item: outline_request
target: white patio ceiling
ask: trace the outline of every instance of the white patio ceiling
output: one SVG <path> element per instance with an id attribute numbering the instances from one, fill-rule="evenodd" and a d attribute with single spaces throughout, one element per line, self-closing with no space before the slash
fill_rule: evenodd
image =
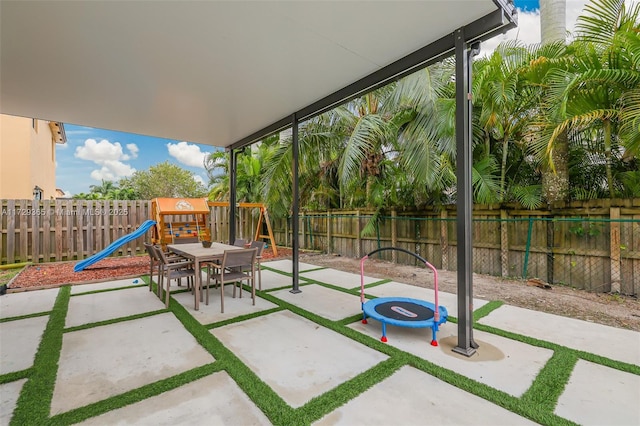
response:
<path id="1" fill-rule="evenodd" d="M 229 146 L 303 109 L 458 29 L 511 6 L 504 0 L 358 1 L 124 1 L 3 1 L 0 6 L 0 113 L 24 116 L 220 146 Z"/>

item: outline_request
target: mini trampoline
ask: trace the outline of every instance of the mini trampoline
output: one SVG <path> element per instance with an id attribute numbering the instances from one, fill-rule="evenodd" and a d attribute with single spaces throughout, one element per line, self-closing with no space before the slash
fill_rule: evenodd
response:
<path id="1" fill-rule="evenodd" d="M 446 308 L 438 305 L 438 277 L 436 268 L 419 255 L 400 248 L 390 247 L 384 247 L 373 251 L 363 257 L 360 262 L 361 278 L 361 302 L 363 313 L 362 323 L 367 324 L 367 317 L 380 321 L 382 326 L 381 342 L 387 342 L 386 329 L 387 324 L 401 327 L 414 328 L 432 328 L 432 346 L 438 346 L 436 335 L 440 325 L 446 322 L 448 315 Z M 385 250 L 393 250 L 400 251 L 416 258 L 422 262 L 434 272 L 434 303 L 418 299 L 399 297 L 381 297 L 365 302 L 364 289 L 364 264 L 367 259 L 374 254 Z"/>

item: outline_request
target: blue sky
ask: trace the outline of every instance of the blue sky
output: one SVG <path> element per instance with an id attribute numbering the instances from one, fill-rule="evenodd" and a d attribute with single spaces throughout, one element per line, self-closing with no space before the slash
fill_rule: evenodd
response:
<path id="1" fill-rule="evenodd" d="M 120 178 L 129 176 L 137 170 L 146 170 L 151 166 L 167 160 L 195 173 L 197 179 L 206 183 L 207 179 L 202 162 L 204 154 L 212 152 L 216 148 L 206 145 L 200 145 L 182 141 L 170 140 L 74 125 L 64 123 L 67 136 L 67 144 L 57 146 L 56 153 L 57 166 L 56 171 L 56 186 L 70 195 L 82 192 L 89 192 L 90 185 L 100 184 L 101 179 L 110 180 L 117 182 Z M 518 39 L 528 44 L 540 42 L 539 13 L 539 0 L 515 0 L 516 6 L 520 9 L 519 20 L 519 27 L 484 43 L 481 50 L 485 54 L 491 52 L 500 42 L 511 39 Z M 587 0 L 567 0 L 567 29 L 572 30 L 577 18 Z"/>
<path id="2" fill-rule="evenodd" d="M 75 194 L 81 192 L 89 192 L 90 185 L 100 184 L 102 179 L 116 182 L 123 177 L 128 177 L 138 170 L 146 170 L 151 166 L 166 161 L 176 164 L 195 173 L 197 179 L 206 184 L 208 179 L 203 164 L 203 158 L 208 153 L 213 152 L 216 148 L 211 146 L 108 130 L 65 124 L 67 144 L 57 145 L 56 154 L 56 186 L 69 194 Z"/>

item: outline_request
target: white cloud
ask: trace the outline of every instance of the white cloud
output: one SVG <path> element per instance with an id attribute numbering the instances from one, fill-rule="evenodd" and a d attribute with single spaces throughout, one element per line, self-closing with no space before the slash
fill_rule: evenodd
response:
<path id="1" fill-rule="evenodd" d="M 136 144 L 130 143 L 131 144 L 127 144 L 126 147 L 129 151 L 131 156 L 131 158 L 137 158 L 139 150 L 139 149 Z"/>
<path id="2" fill-rule="evenodd" d="M 169 155 L 177 159 L 182 164 L 192 167 L 204 168 L 204 160 L 208 153 L 201 151 L 199 146 L 194 144 L 190 144 L 184 141 L 175 144 L 169 143 L 166 145 L 168 149 Z"/>
<path id="3" fill-rule="evenodd" d="M 90 175 L 93 179 L 100 181 L 104 179 L 111 181 L 130 176 L 137 170 L 124 162 L 137 157 L 139 150 L 136 144 L 127 144 L 126 147 L 129 153 L 124 152 L 122 146 L 119 142 L 112 143 L 104 139 L 98 142 L 94 139 L 87 139 L 82 146 L 77 147 L 75 151 L 74 156 L 81 159 L 91 161 L 102 167 L 92 171 Z"/>
<path id="4" fill-rule="evenodd" d="M 131 157 L 123 152 L 122 145 L 118 142 L 112 143 L 104 139 L 98 142 L 94 139 L 87 139 L 82 146 L 77 147 L 75 153 L 75 157 L 95 162 L 101 165 L 103 161 L 116 160 L 129 160 Z M 134 145 L 137 154 L 137 146 L 134 144 L 130 144 L 126 147 L 131 151 L 130 145 Z"/>
<path id="5" fill-rule="evenodd" d="M 202 176 L 198 175 L 194 175 L 193 178 L 196 182 L 204 186 L 207 186 L 205 179 Z"/>
<path id="6" fill-rule="evenodd" d="M 127 164 L 120 161 L 114 160 L 108 160 L 102 163 L 102 167 L 98 170 L 93 170 L 90 175 L 93 179 L 100 181 L 105 180 L 113 181 L 125 177 L 132 176 L 136 169 Z"/>

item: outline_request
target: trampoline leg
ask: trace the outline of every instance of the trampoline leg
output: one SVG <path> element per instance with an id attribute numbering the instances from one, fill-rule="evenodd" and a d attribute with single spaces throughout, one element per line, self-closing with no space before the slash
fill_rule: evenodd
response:
<path id="1" fill-rule="evenodd" d="M 432 338 L 431 345 L 435 347 L 439 346 L 438 345 L 436 335 L 438 328 L 437 324 L 434 324 L 433 328 L 432 326 Z"/>
<path id="2" fill-rule="evenodd" d="M 366 315 L 363 311 L 363 315 L 362 324 L 368 324 L 367 317 L 366 319 Z"/>
<path id="3" fill-rule="evenodd" d="M 381 341 L 386 343 L 387 342 L 386 331 L 386 323 L 382 322 L 382 334 Z"/>

